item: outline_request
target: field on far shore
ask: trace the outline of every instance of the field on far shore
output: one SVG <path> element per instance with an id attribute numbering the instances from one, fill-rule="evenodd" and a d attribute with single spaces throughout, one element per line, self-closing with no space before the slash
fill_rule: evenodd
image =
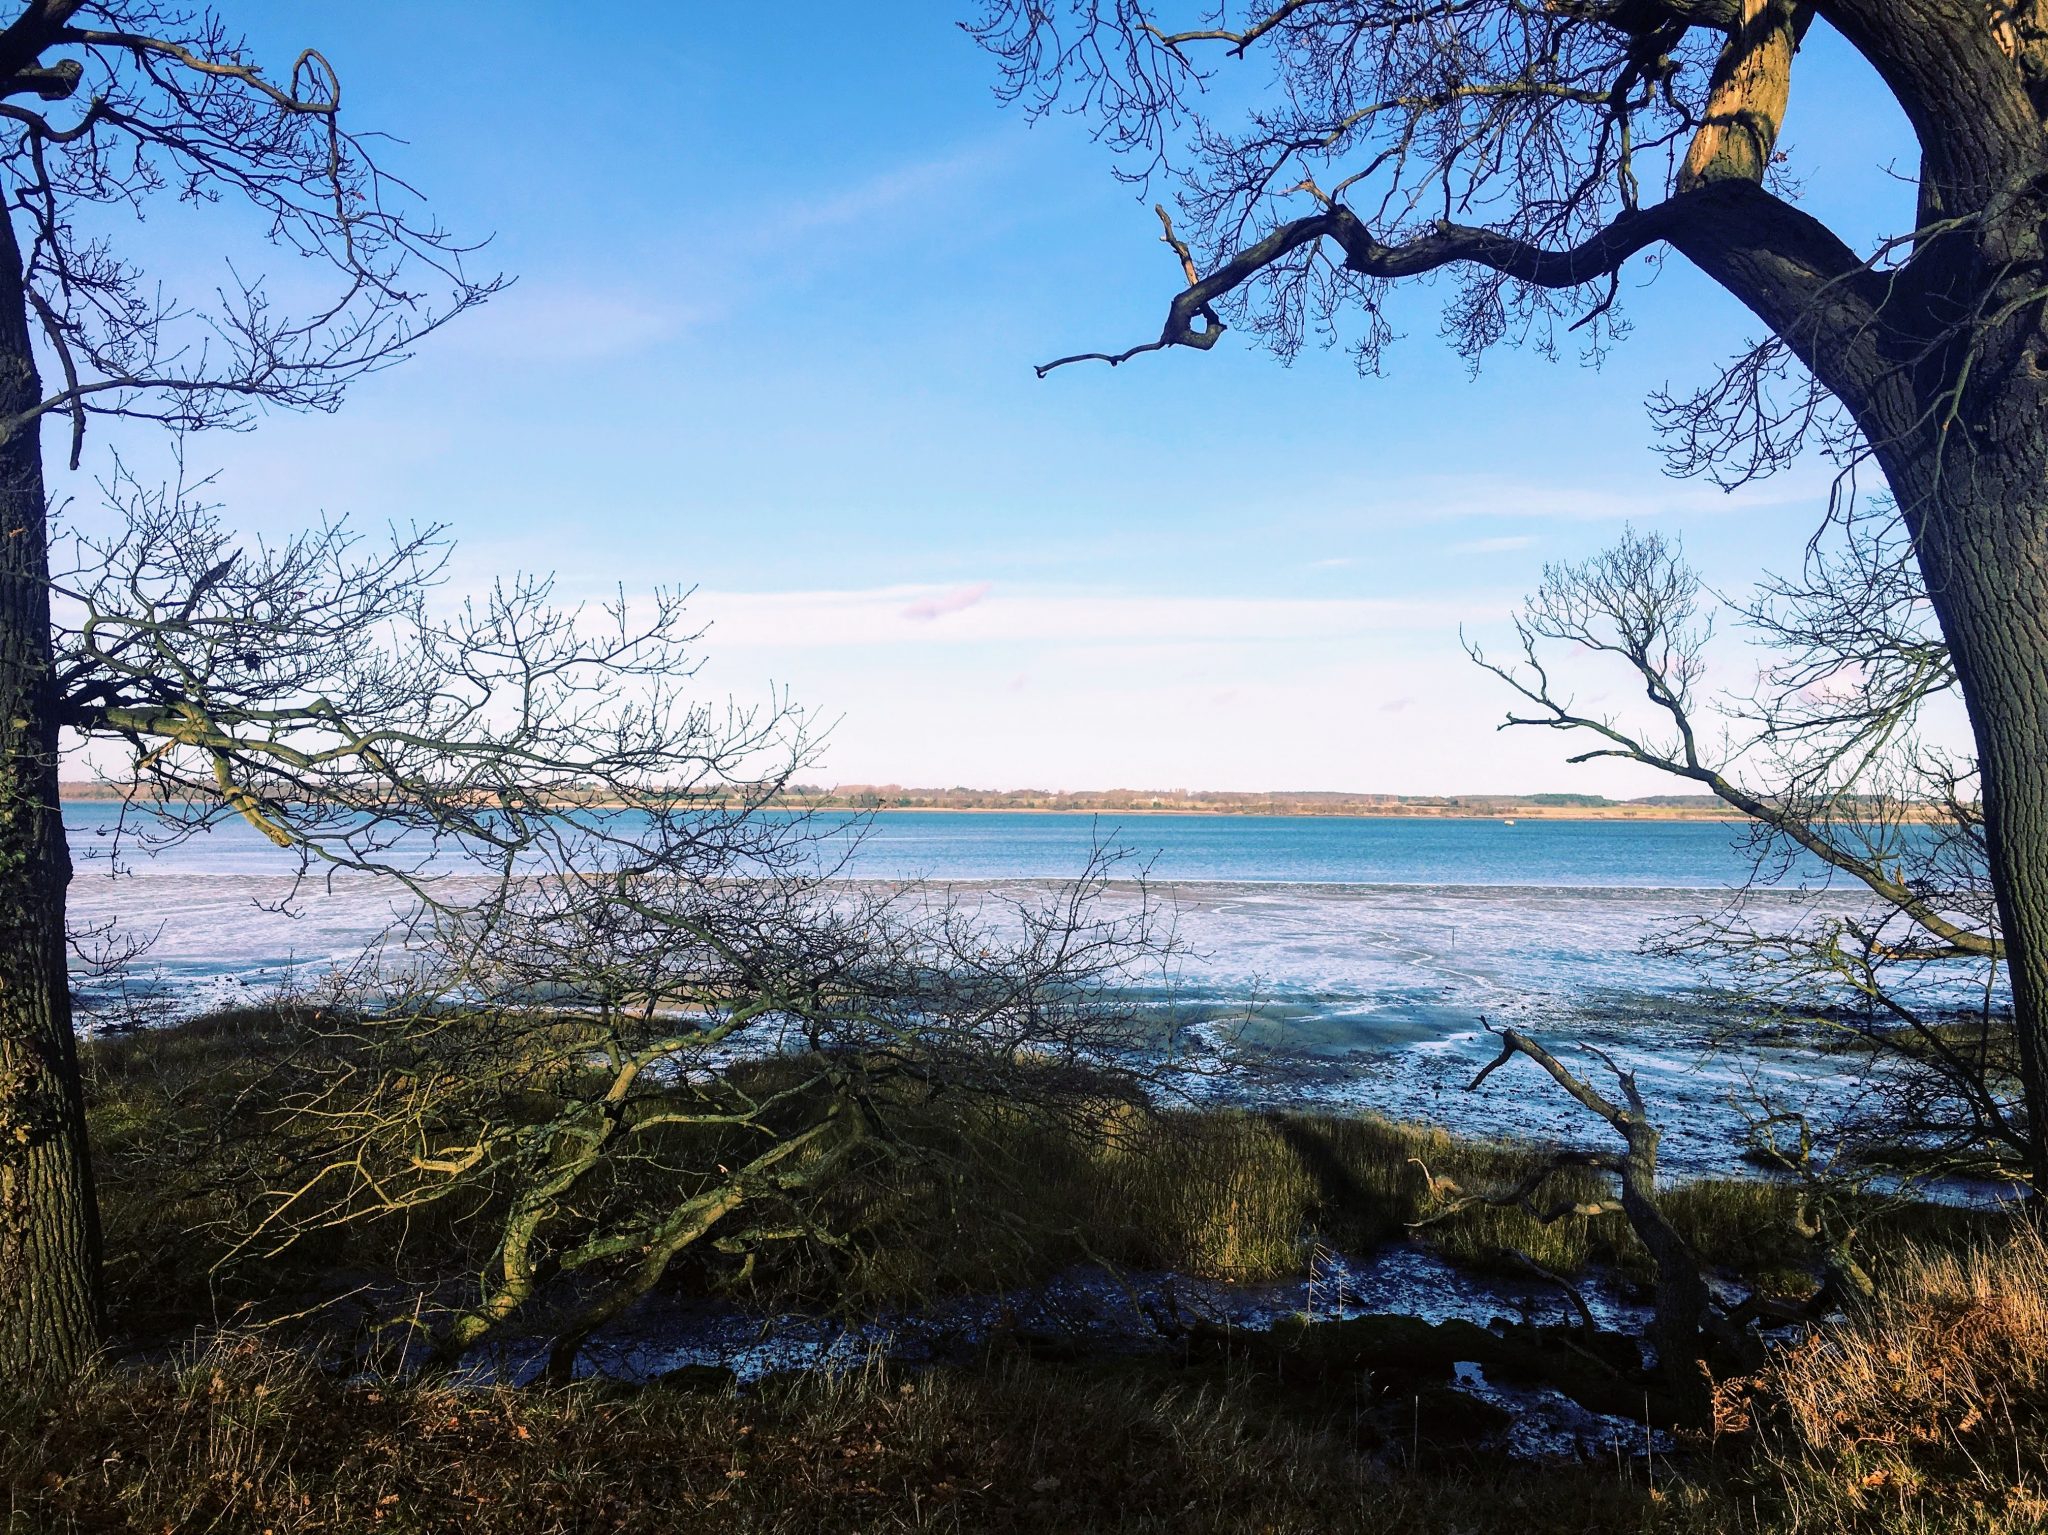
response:
<path id="1" fill-rule="evenodd" d="M 1744 816 L 1705 796 L 1697 803 L 1629 802 L 1555 803 L 1534 797 L 1466 797 L 1439 799 L 1333 795 L 1245 796 L 1206 793 L 1181 799 L 1115 792 L 1038 795 L 1023 791 L 1013 794 L 910 790 L 891 792 L 884 789 L 840 790 L 791 798 L 805 807 L 866 812 L 914 811 L 976 813 L 1295 816 L 1301 817 L 1358 818 L 1700 821 L 1742 821 Z"/>

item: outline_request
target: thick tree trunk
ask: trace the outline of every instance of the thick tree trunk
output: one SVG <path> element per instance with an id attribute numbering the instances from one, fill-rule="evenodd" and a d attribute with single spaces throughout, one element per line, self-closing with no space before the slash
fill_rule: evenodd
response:
<path id="1" fill-rule="evenodd" d="M 1990 861 L 2012 993 L 2028 1123 L 2030 1168 L 2036 1192 L 2048 1196 L 2048 413 L 2048 402 L 2034 402 L 2020 434 L 2001 452 L 1950 452 L 1910 474 L 1895 471 L 1894 482 L 1914 533 L 1924 576 L 1959 675 L 1979 754 Z M 2001 446 L 1980 438 L 1978 448 Z"/>
<path id="2" fill-rule="evenodd" d="M 65 895 L 70 869 L 58 803 L 58 732 L 54 713 L 46 509 L 38 428 L 28 424 L 0 443 L 0 1389 L 49 1383 L 74 1369 L 99 1339 L 99 1237 L 66 970 Z M 0 214 L 0 418 L 18 418 L 42 396 L 31 346 L 20 251 L 6 217 Z"/>
<path id="3" fill-rule="evenodd" d="M 1989 861 L 2013 1002 L 2026 1122 L 2028 1171 L 2036 1197 L 2048 1198 L 2048 317 L 2041 299 L 2048 276 L 2048 205 L 2038 175 L 1980 213 L 1973 228 L 1926 238 L 1881 315 L 1882 370 L 1815 370 L 1850 405 L 1898 503 L 1958 677 L 1977 747 Z M 1923 165 L 1922 217 L 1952 208 Z"/>

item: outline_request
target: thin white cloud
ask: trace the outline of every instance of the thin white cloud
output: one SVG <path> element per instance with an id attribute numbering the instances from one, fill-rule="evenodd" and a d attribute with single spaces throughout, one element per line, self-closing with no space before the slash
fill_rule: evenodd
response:
<path id="1" fill-rule="evenodd" d="M 1455 554 L 1485 554 L 1511 552 L 1532 546 L 1537 541 L 1532 535 L 1507 535 L 1469 540 L 1451 546 L 1449 552 Z"/>
<path id="2" fill-rule="evenodd" d="M 711 626 L 707 643 L 721 654 L 735 648 L 1040 642 L 1061 644 L 1226 642 L 1336 639 L 1406 629 L 1452 633 L 1460 622 L 1482 622 L 1507 612 L 1513 599 L 1503 595 L 1469 593 L 1435 600 L 1164 596 L 1115 592 L 1040 591 L 915 585 L 853 590 L 762 592 L 698 591 L 692 611 Z"/>
<path id="3" fill-rule="evenodd" d="M 703 311 L 675 302 L 672 297 L 638 291 L 628 284 L 593 278 L 568 280 L 527 280 L 518 282 L 461 325 L 451 328 L 451 343 L 468 354 L 502 362 L 574 364 L 623 356 L 672 339 L 705 315 Z"/>
<path id="4" fill-rule="evenodd" d="M 908 203 L 928 201 L 945 194 L 998 160 L 1009 147 L 1008 139 L 997 138 L 971 144 L 939 156 L 929 156 L 872 171 L 830 191 L 784 202 L 756 226 L 749 244 L 778 246 L 794 236 L 863 225 L 896 212 Z"/>
<path id="5" fill-rule="evenodd" d="M 778 276 L 801 275 L 837 259 L 835 244 L 817 238 L 829 233 L 841 240 L 873 229 L 897 238 L 910 238 L 902 210 L 915 204 L 950 204 L 977 175 L 1001 156 L 1003 141 L 993 140 L 881 168 L 834 186 L 735 215 L 728 221 L 746 232 L 720 260 L 700 251 L 686 258 L 663 256 L 664 272 L 671 280 L 666 290 L 649 289 L 631 275 L 594 268 L 553 277 L 523 278 L 452 332 L 449 344 L 467 354 L 498 362 L 573 364 L 621 357 L 674 339 L 701 322 L 721 317 Z M 678 281 L 677 260 L 694 262 L 687 284 Z M 693 298 L 685 304 L 673 296 L 685 286 Z"/>
<path id="6" fill-rule="evenodd" d="M 1433 521 L 1473 518 L 1542 518 L 1566 521 L 1636 520 L 1723 515 L 1815 499 L 1815 490 L 1797 476 L 1726 492 L 1707 484 L 1661 484 L 1651 491 L 1605 489 L 1569 484 L 1524 482 L 1496 476 L 1464 475 L 1426 478 L 1401 485 L 1401 500 Z"/>

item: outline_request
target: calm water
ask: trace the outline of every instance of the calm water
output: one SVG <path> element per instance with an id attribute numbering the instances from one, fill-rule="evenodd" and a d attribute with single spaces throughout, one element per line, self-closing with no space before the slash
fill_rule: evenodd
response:
<path id="1" fill-rule="evenodd" d="M 966 880 L 1059 879 L 1077 872 L 1095 840 L 1128 848 L 1161 881 L 1713 889 L 1741 880 L 1747 870 L 1736 825 L 1707 822 L 1523 821 L 1208 815 L 1090 816 L 1055 814 L 902 811 L 859 822 L 850 816 L 820 816 L 826 826 L 866 827 L 849 872 L 868 878 Z M 289 871 L 290 860 L 247 826 L 236 821 L 147 860 L 133 859 L 135 867 L 198 877 L 248 876 Z M 66 807 L 74 854 L 87 868 L 114 844 L 118 807 L 87 803 Z M 1818 881 L 1826 872 L 1813 863 L 1801 875 Z"/>
<path id="2" fill-rule="evenodd" d="M 1061 880 L 1080 871 L 1097 843 L 1128 849 L 1120 874 L 1145 869 L 1155 900 L 1167 904 L 1187 952 L 1175 980 L 1206 1004 L 1257 996 L 1300 1017 L 1299 1039 L 1342 1041 L 1355 1023 L 1413 1035 L 1480 1012 L 1534 1017 L 1597 995 L 1675 996 L 1695 988 L 1700 978 L 1690 964 L 1644 955 L 1643 947 L 1677 924 L 1709 911 L 1750 872 L 1737 826 L 1703 822 L 1522 822 L 1227 816 L 1140 816 L 1119 821 L 1064 815 L 905 812 L 827 822 L 848 838 L 865 828 L 845 867 L 849 878 L 935 881 L 982 888 Z M 392 893 L 365 879 L 294 891 L 292 858 L 237 821 L 149 856 L 119 838 L 117 807 L 84 803 L 66 810 L 79 876 L 72 893 L 75 917 L 153 939 L 144 979 L 208 992 L 310 975 L 359 954 L 393 916 Z M 1134 887 L 1118 885 L 1107 898 L 1113 909 L 1137 900 Z M 1788 921 L 1812 903 L 1785 894 Z M 1826 872 L 1816 865 L 1793 874 L 1820 884 Z"/>

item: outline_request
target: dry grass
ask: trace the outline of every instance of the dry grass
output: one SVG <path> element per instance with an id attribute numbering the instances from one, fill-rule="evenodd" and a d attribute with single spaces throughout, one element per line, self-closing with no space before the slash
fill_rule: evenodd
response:
<path id="1" fill-rule="evenodd" d="M 174 1363 L 102 1368 L 57 1403 L 0 1410 L 0 1527 L 12 1532 L 272 1531 L 277 1535 L 460 1530 L 538 1535 L 605 1531 L 1311 1531 L 1353 1529 L 1469 1535 L 1834 1535 L 2018 1535 L 2048 1527 L 2048 1249 L 2033 1230 L 1959 1253 L 1908 1253 L 1888 1267 L 1871 1311 L 1785 1352 L 1723 1401 L 1753 1414 L 1755 1427 L 1661 1461 L 1654 1490 L 1642 1463 L 1518 1466 L 1482 1456 L 1426 1415 L 1412 1432 L 1408 1381 L 1389 1394 L 1374 1373 L 1338 1381 L 1262 1375 L 1255 1357 L 1060 1365 L 1009 1354 L 972 1369 L 865 1369 L 772 1382 L 750 1392 L 669 1384 L 633 1391 L 599 1384 L 520 1390 L 340 1379 L 257 1337 L 224 1337 Z"/>
<path id="2" fill-rule="evenodd" d="M 1413 1428 L 1408 1401 L 1441 1385 L 1262 1378 L 1257 1365 L 1124 1360 L 1081 1367 L 1007 1357 L 973 1370 L 867 1371 L 778 1382 L 745 1394 L 673 1386 L 510 1391 L 340 1380 L 269 1341 L 230 1336 L 177 1363 L 106 1367 L 57 1404 L 0 1409 L 0 1530 L 46 1531 L 317 1531 L 934 1530 L 1305 1530 L 1623 1532 L 1916 1535 L 1953 1530 L 2006 1535 L 2048 1527 L 2048 1250 L 2030 1229 L 1970 1243 L 1925 1222 L 1948 1246 L 1904 1249 L 1878 1267 L 1881 1297 L 1865 1317 L 1817 1335 L 1722 1395 L 1752 1426 L 1663 1469 L 1654 1495 L 1637 1465 L 1512 1468 Z M 833 1192 L 828 1213 L 854 1238 L 848 1250 L 793 1251 L 756 1275 L 769 1290 L 855 1305 L 1022 1278 L 1088 1256 L 1244 1280 L 1298 1273 L 1314 1242 L 1362 1252 L 1434 1207 L 1427 1173 L 1470 1190 L 1512 1183 L 1536 1152 L 1363 1117 L 1105 1111 L 1064 1127 L 989 1106 L 907 1122 L 932 1157 L 878 1163 Z M 398 1280 L 469 1260 L 461 1220 L 344 1229 L 281 1259 L 209 1271 L 238 1190 L 274 1171 L 251 1116 L 277 1052 L 295 1047 L 288 1022 L 247 1014 L 92 1049 L 117 1290 L 130 1330 L 147 1333 L 332 1283 L 331 1267 Z M 1797 1265 L 1782 1190 L 1715 1181 L 1673 1191 L 1672 1216 L 1709 1256 L 1756 1273 Z M 1558 1270 L 1641 1261 L 1620 1223 L 1539 1225 L 1517 1211 L 1474 1210 L 1427 1233 L 1450 1258 L 1485 1265 L 1517 1246 Z"/>
<path id="3" fill-rule="evenodd" d="M 1774 1357 L 1764 1372 L 1727 1393 L 1730 1409 L 1756 1422 L 1760 1474 L 1776 1485 L 1787 1508 L 1787 1528 L 1817 1531 L 1845 1528 L 2013 1531 L 2048 1529 L 2048 1247 L 2037 1227 L 2017 1222 L 2003 1238 L 1958 1251 L 1907 1250 L 1888 1265 L 1875 1304 L 1852 1324 L 1824 1331 Z"/>
<path id="4" fill-rule="evenodd" d="M 0 1426 L 0 1529 L 43 1532 L 269 1531 L 282 1535 L 415 1531 L 558 1532 L 691 1531 L 1314 1531 L 1350 1529 L 1551 1535 L 1588 1531 L 1702 1533 L 1717 1528 L 1711 1493 L 1675 1488 L 1654 1497 L 1632 1465 L 1537 1469 L 1455 1463 L 1422 1439 L 1423 1464 L 1408 1467 L 1407 1403 L 1398 1404 L 1400 1451 L 1385 1456 L 1354 1414 L 1253 1379 L 999 1362 L 984 1371 L 901 1374 L 879 1368 L 781 1383 L 745 1395 L 660 1386 L 632 1392 L 592 1385 L 521 1391 L 340 1383 L 257 1341 L 225 1341 L 181 1365 L 102 1371 L 59 1406 Z"/>
<path id="5" fill-rule="evenodd" d="M 1028 1283 L 1069 1264 L 1097 1260 L 1240 1282 L 1300 1275 L 1316 1246 L 1363 1254 L 1440 1210 L 1451 1188 L 1471 1192 L 1512 1187 L 1542 1156 L 1538 1147 L 1472 1140 L 1375 1117 L 1220 1111 L 1156 1114 L 1113 1103 L 1054 1123 L 1004 1102 L 903 1102 L 893 1111 L 901 1141 L 922 1155 L 869 1157 L 818 1197 L 814 1215 L 849 1244 L 782 1243 L 747 1272 L 754 1300 L 866 1308 Z M 275 1072 L 292 1052 L 328 1048 L 319 1032 L 264 1012 L 240 1012 L 93 1044 L 87 1053 L 112 1287 L 124 1332 L 139 1338 L 306 1302 L 344 1273 L 349 1283 L 419 1289 L 450 1285 L 488 1260 L 491 1208 L 472 1199 L 311 1233 L 285 1253 L 228 1258 L 231 1238 L 258 1190 L 289 1180 L 291 1145 L 266 1129 Z M 1796 1292 L 1809 1256 L 1790 1226 L 1790 1193 L 1760 1181 L 1716 1180 L 1681 1186 L 1668 1196 L 1672 1217 L 1710 1261 Z M 1514 1249 L 1563 1274 L 1606 1263 L 1642 1275 L 1648 1263 L 1620 1218 L 1539 1223 L 1521 1210 L 1474 1207 L 1419 1234 L 1452 1261 L 1471 1268 L 1512 1268 Z M 708 1253 L 676 1271 L 675 1283 L 701 1293 L 730 1284 L 737 1264 Z M 1556 1180 L 1552 1193 L 1585 1200 L 1602 1186 L 1583 1172 Z"/>

